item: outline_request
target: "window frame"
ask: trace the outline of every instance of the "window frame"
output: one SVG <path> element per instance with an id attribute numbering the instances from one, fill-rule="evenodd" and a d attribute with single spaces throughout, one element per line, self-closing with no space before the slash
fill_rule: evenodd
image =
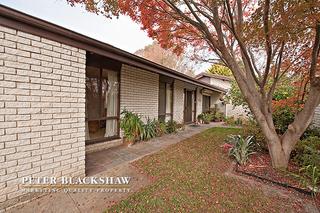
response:
<path id="1" fill-rule="evenodd" d="M 88 67 L 92 67 L 98 69 L 99 69 L 98 87 L 99 99 L 99 114 L 102 115 L 103 113 L 101 105 L 102 101 L 103 103 L 102 96 L 102 82 L 103 78 L 105 78 L 108 82 L 108 78 L 103 77 L 102 78 L 102 73 L 103 71 L 108 72 L 108 70 L 112 71 L 116 71 L 118 75 L 118 86 L 117 115 L 115 116 L 107 116 L 107 109 L 106 108 L 105 115 L 98 118 L 90 119 L 86 117 L 84 122 L 94 121 L 98 121 L 99 123 L 102 121 L 112 120 L 116 120 L 117 126 L 117 131 L 116 135 L 108 137 L 97 138 L 93 139 L 85 140 L 85 145 L 87 145 L 104 142 L 120 138 L 120 90 L 120 86 L 121 78 L 120 80 L 121 74 L 121 70 L 114 70 L 104 66 L 95 64 L 89 65 L 87 63 L 86 68 L 86 72 L 87 74 L 87 69 Z M 86 109 L 87 107 L 87 99 L 86 97 L 85 101 Z M 87 79 L 87 75 L 86 73 L 86 77 Z M 87 90 L 86 93 L 87 95 Z"/>
<path id="2" fill-rule="evenodd" d="M 207 112 L 207 111 L 205 111 L 204 101 L 204 97 L 208 97 L 209 105 L 208 111 L 209 111 L 211 107 L 211 96 L 203 95 L 202 96 L 202 112 Z"/>
<path id="3" fill-rule="evenodd" d="M 170 83 L 166 81 L 161 81 L 160 79 L 159 84 L 159 95 L 158 112 L 158 120 L 163 120 L 165 123 L 166 121 L 167 116 L 171 118 L 168 120 L 172 121 L 173 119 L 173 112 L 174 94 L 174 83 L 172 82 Z M 162 113 L 160 113 L 160 99 L 161 101 L 160 94 L 161 96 L 160 88 L 160 84 L 164 84 L 165 86 L 164 100 L 165 112 L 167 109 L 167 88 L 169 84 L 171 88 L 171 103 L 170 105 L 171 113 L 166 113 L 168 112 Z M 164 120 L 163 118 L 164 115 Z"/>

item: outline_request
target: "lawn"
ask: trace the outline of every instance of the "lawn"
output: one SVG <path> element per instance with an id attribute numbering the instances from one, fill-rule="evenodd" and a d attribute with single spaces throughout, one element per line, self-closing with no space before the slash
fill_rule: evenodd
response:
<path id="1" fill-rule="evenodd" d="M 252 186 L 225 175 L 224 172 L 230 167 L 231 161 L 223 151 L 221 147 L 227 135 L 239 133 L 240 129 L 230 128 L 212 128 L 157 153 L 134 162 L 134 165 L 142 172 L 154 179 L 153 183 L 147 187 L 133 194 L 126 199 L 111 207 L 107 212 L 167 212 L 171 211 L 180 212 L 229 212 L 233 211 L 240 212 L 292 212 L 296 210 L 293 203 L 280 197 L 275 194 L 266 196 L 259 187 Z"/>

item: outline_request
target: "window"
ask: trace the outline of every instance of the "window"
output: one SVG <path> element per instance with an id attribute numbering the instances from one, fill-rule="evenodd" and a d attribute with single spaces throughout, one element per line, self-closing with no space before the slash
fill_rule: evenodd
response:
<path id="1" fill-rule="evenodd" d="M 202 111 L 204 112 L 208 112 L 210 109 L 210 103 L 211 99 L 210 101 L 210 96 L 203 95 L 202 106 Z"/>
<path id="2" fill-rule="evenodd" d="M 86 72 L 86 141 L 103 140 L 112 137 L 118 136 L 118 124 L 119 116 L 118 109 L 119 91 L 118 72 L 112 70 L 88 66 L 87 65 Z"/>
<path id="3" fill-rule="evenodd" d="M 159 87 L 159 120 L 166 121 L 172 120 L 172 115 L 173 115 L 172 111 L 173 103 L 173 87 L 172 83 L 161 82 L 160 80 Z"/>

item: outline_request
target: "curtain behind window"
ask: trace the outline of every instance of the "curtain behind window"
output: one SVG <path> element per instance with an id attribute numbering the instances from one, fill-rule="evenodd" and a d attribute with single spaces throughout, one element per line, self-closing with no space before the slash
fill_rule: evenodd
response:
<path id="1" fill-rule="evenodd" d="M 114 71 L 109 70 L 107 71 L 108 79 L 108 88 L 107 93 L 105 97 L 105 106 L 107 109 L 107 117 L 110 117 L 117 116 L 118 112 L 118 94 L 119 90 L 118 77 L 118 73 Z M 109 137 L 117 135 L 117 122 L 116 118 L 111 120 L 107 120 L 106 123 L 106 128 L 105 137 Z"/>

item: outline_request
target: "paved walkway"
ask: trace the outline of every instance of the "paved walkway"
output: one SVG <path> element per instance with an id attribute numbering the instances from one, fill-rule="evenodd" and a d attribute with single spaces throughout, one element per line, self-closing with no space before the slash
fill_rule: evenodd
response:
<path id="1" fill-rule="evenodd" d="M 146 141 L 140 142 L 130 147 L 126 146 L 120 146 L 96 152 L 86 155 L 86 175 L 91 176 L 107 171 L 121 164 L 134 161 L 147 155 L 151 154 L 169 146 L 169 145 L 177 143 L 181 141 L 205 130 L 206 129 L 217 126 L 222 126 L 222 123 L 213 123 L 209 124 L 204 124 L 197 126 L 189 125 L 184 128 L 186 129 L 175 134 L 170 134 L 166 135 Z"/>
<path id="2" fill-rule="evenodd" d="M 9 212 L 21 212 L 25 213 L 32 212 L 51 212 L 58 213 L 73 212 L 77 213 L 81 212 L 102 212 L 114 203 L 124 199 L 140 189 L 152 183 L 150 179 L 140 172 L 129 163 L 147 155 L 149 155 L 192 136 L 205 130 L 212 127 L 221 126 L 221 123 L 214 123 L 206 125 L 201 125 L 197 127 L 191 126 L 186 126 L 185 130 L 174 134 L 167 135 L 144 142 L 138 143 L 130 147 L 122 146 L 109 149 L 89 154 L 86 157 L 87 176 L 103 177 L 118 176 L 127 176 L 131 177 L 130 186 L 130 192 L 126 193 L 103 193 L 99 192 L 73 193 L 52 193 L 36 199 L 30 202 L 18 206 L 9 210 Z"/>

